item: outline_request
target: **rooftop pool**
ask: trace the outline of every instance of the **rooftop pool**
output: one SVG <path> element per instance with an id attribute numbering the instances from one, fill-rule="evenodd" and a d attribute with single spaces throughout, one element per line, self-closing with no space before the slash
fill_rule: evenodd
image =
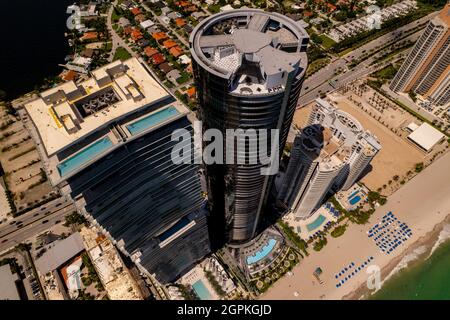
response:
<path id="1" fill-rule="evenodd" d="M 159 240 L 162 242 L 166 240 L 180 230 L 186 226 L 190 223 L 190 220 L 186 217 L 184 217 L 181 219 L 174 225 L 164 232 L 159 236 Z"/>
<path id="2" fill-rule="evenodd" d="M 258 251 L 253 255 L 249 256 L 247 256 L 247 264 L 249 265 L 257 262 L 261 260 L 267 256 L 273 249 L 277 242 L 275 239 L 269 239 L 268 243 L 265 245 Z"/>
<path id="3" fill-rule="evenodd" d="M 64 176 L 85 164 L 104 152 L 113 146 L 113 144 L 109 137 L 104 137 L 85 148 L 76 154 L 58 164 L 57 168 L 61 176 Z"/>
<path id="4" fill-rule="evenodd" d="M 212 298 L 210 293 L 202 281 L 203 280 L 197 280 L 192 286 L 195 292 L 201 300 L 211 300 L 211 298 Z"/>
<path id="5" fill-rule="evenodd" d="M 312 231 L 316 229 L 322 225 L 322 224 L 325 220 L 326 219 L 325 216 L 321 215 L 318 216 L 313 222 L 307 225 L 307 227 L 308 231 Z"/>
<path id="6" fill-rule="evenodd" d="M 136 135 L 150 128 L 181 113 L 174 107 L 170 105 L 170 107 L 156 112 L 138 120 L 126 126 L 131 135 Z"/>

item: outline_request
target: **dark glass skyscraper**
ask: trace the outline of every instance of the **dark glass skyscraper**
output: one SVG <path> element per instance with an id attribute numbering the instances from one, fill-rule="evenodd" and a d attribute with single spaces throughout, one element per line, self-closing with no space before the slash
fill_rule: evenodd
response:
<path id="1" fill-rule="evenodd" d="M 62 194 L 73 199 L 78 210 L 87 216 L 107 234 L 125 254 L 130 256 L 143 271 L 153 275 L 163 283 L 174 280 L 210 252 L 207 223 L 197 164 L 175 164 L 170 157 L 175 143 L 170 137 L 175 129 L 193 130 L 188 117 L 189 111 L 162 88 L 137 59 L 133 58 L 123 62 L 117 61 L 92 72 L 89 79 L 80 83 L 68 82 L 44 92 L 35 100 L 24 106 L 36 129 L 34 136 L 40 140 L 40 152 L 44 160 L 47 173 L 52 183 L 60 188 Z"/>
<path id="2" fill-rule="evenodd" d="M 200 23 L 191 34 L 190 43 L 195 80 L 197 87 L 201 118 L 204 130 L 214 128 L 219 130 L 225 135 L 227 129 L 279 129 L 280 156 L 285 144 L 296 106 L 307 65 L 306 51 L 309 38 L 305 30 L 292 20 L 280 14 L 251 9 L 241 9 L 213 15 Z M 206 166 L 206 172 L 209 202 L 212 212 L 210 221 L 211 233 L 218 246 L 224 243 L 237 244 L 245 243 L 254 237 L 273 181 L 273 176 L 262 175 L 260 170 L 263 165 L 260 160 L 255 164 L 214 164 Z M 245 158 L 251 157 L 247 148 L 241 156 Z"/>

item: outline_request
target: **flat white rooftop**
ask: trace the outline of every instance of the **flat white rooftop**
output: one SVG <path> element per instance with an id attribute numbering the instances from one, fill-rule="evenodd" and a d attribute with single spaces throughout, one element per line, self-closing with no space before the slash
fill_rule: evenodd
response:
<path id="1" fill-rule="evenodd" d="M 428 152 L 443 138 L 446 136 L 427 123 L 423 123 L 407 137 L 414 142 L 422 148 Z"/>
<path id="2" fill-rule="evenodd" d="M 123 62 L 116 61 L 91 72 L 91 78 L 81 83 L 67 82 L 41 93 L 39 98 L 26 104 L 25 107 L 39 134 L 46 152 L 49 157 L 69 146 L 73 143 L 106 125 L 153 103 L 166 99 L 170 95 L 147 71 L 141 63 L 135 58 L 131 58 Z"/>
<path id="3" fill-rule="evenodd" d="M 40 258 L 36 260 L 36 267 L 41 274 L 44 275 L 58 268 L 63 264 L 70 259 L 74 257 L 85 249 L 81 235 L 77 232 L 66 238 L 57 242 L 54 246 L 48 249 Z"/>
<path id="4" fill-rule="evenodd" d="M 19 296 L 15 282 L 19 279 L 18 278 L 17 274 L 12 274 L 9 264 L 7 264 L 0 267 L 0 288 L 1 286 L 0 295 L 0 300 L 20 300 L 20 296 Z"/>

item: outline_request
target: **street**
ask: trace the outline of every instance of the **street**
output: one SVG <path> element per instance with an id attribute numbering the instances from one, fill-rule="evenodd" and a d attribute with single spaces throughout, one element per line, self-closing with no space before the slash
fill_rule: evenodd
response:
<path id="1" fill-rule="evenodd" d="M 29 238 L 42 232 L 54 225 L 59 220 L 62 224 L 66 215 L 76 211 L 76 210 L 73 204 L 64 200 L 63 198 L 59 198 L 48 203 L 38 208 L 32 210 L 14 219 L 1 224 L 0 227 L 0 252 L 1 252 L 15 246 Z"/>
<path id="2" fill-rule="evenodd" d="M 335 72 L 340 68 L 346 70 L 349 63 L 353 60 L 359 59 L 365 54 L 372 50 L 376 50 L 389 45 L 402 39 L 399 35 L 404 33 L 413 28 L 428 21 L 438 13 L 434 12 L 424 17 L 400 28 L 394 31 L 377 38 L 370 42 L 333 61 L 328 65 L 304 81 L 298 106 L 300 107 L 307 104 L 320 96 L 320 93 L 326 93 L 333 90 L 338 86 L 369 74 L 374 71 L 373 67 L 367 67 L 366 62 L 362 68 L 361 64 L 343 74 L 335 76 Z M 403 38 L 407 40 L 415 41 L 422 34 L 420 30 Z M 333 80 L 334 86 L 329 85 L 329 80 Z"/>

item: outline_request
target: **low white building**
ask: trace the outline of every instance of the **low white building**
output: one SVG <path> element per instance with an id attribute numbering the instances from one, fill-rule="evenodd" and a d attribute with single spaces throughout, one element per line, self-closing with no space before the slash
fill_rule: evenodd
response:
<path id="1" fill-rule="evenodd" d="M 168 25 L 170 22 L 170 18 L 165 15 L 161 15 L 160 18 L 160 19 L 164 24 Z"/>
<path id="2" fill-rule="evenodd" d="M 181 56 L 178 59 L 178 61 L 182 64 L 190 64 L 191 62 L 191 58 L 189 57 L 185 54 Z"/>
<path id="3" fill-rule="evenodd" d="M 148 19 L 149 20 L 146 20 L 140 23 L 140 26 L 144 29 L 150 28 L 151 27 L 155 25 L 155 24 L 152 20 Z"/>
<path id="4" fill-rule="evenodd" d="M 234 8 L 229 4 L 226 5 L 220 8 L 220 12 L 224 12 L 234 10 Z"/>
<path id="5" fill-rule="evenodd" d="M 76 56 L 72 61 L 66 64 L 66 68 L 80 73 L 86 74 L 89 72 L 91 63 L 92 63 L 92 58 L 88 58 L 80 56 Z"/>
<path id="6" fill-rule="evenodd" d="M 0 300 L 20 300 L 20 297 L 17 288 L 16 282 L 20 281 L 17 274 L 12 274 L 9 264 L 0 267 Z"/>
<path id="7" fill-rule="evenodd" d="M 414 143 L 427 152 L 430 152 L 434 146 L 444 139 L 445 135 L 427 123 L 423 123 L 408 136 L 408 139 Z"/>
<path id="8" fill-rule="evenodd" d="M 127 27 L 131 25 L 130 21 L 126 18 L 125 17 L 121 17 L 118 22 L 119 25 L 123 28 Z"/>

